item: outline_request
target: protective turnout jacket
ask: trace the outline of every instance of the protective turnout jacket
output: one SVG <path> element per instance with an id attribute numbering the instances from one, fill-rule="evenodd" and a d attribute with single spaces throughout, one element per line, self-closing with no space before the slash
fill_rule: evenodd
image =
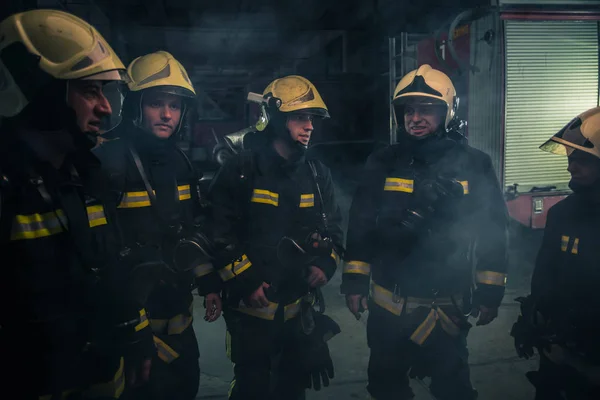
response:
<path id="1" fill-rule="evenodd" d="M 129 124 L 122 126 L 116 134 L 121 138 L 106 142 L 93 150 L 110 176 L 111 189 L 119 193 L 118 214 L 122 225 L 125 242 L 131 249 L 141 249 L 142 253 L 156 252 L 161 260 L 173 268 L 173 249 L 179 239 L 199 228 L 201 211 L 195 171 L 185 156 L 176 146 L 174 140 L 160 140 Z M 174 268 L 163 270 L 145 304 L 161 357 L 167 362 L 178 355 L 160 341 L 161 335 L 178 335 L 190 327 L 192 323 L 192 289 L 194 284 L 198 286 L 200 295 L 207 294 L 202 278 L 208 276 L 212 268 L 208 260 L 202 259 L 189 271 L 176 273 Z M 155 196 L 157 204 L 153 204 L 133 154 L 137 154 L 143 172 Z"/>
<path id="2" fill-rule="evenodd" d="M 469 292 L 475 282 L 474 303 L 498 308 L 504 293 L 507 263 L 507 210 L 489 157 L 480 151 L 446 138 L 433 138 L 414 143 L 412 147 L 393 145 L 377 151 L 369 157 L 350 210 L 347 246 L 343 276 L 342 290 L 344 294 L 370 294 L 376 304 L 397 315 L 418 306 L 422 299 L 438 299 L 437 305 L 447 304 L 460 308 L 463 294 Z M 450 198 L 441 205 L 436 205 L 435 213 L 425 219 L 426 228 L 417 232 L 404 228 L 400 222 L 414 195 L 415 190 L 423 180 L 438 176 L 458 180 L 463 187 L 463 196 L 456 198 Z M 433 310 L 428 314 L 432 319 L 428 324 L 438 319 L 447 320 L 444 315 L 437 315 Z M 421 326 L 423 332 L 431 332 L 427 326 Z M 422 344 L 425 337 L 415 341 Z"/>
<path id="3" fill-rule="evenodd" d="M 125 387 L 123 356 L 136 354 L 142 357 L 151 354 L 153 347 L 146 312 L 131 294 L 130 263 L 120 254 L 123 248 L 116 218 L 116 204 L 100 168 L 99 161 L 89 152 L 69 154 L 59 169 L 37 158 L 28 146 L 16 139 L 18 135 L 12 128 L 1 132 L 3 140 L 0 158 L 1 186 L 0 245 L 4 259 L 0 284 L 0 352 L 6 364 L 3 388 L 14 382 L 26 382 L 18 387 L 19 398 L 48 398 L 81 389 L 86 395 L 118 398 Z M 63 135 L 67 132 L 39 132 L 45 135 Z"/>
<path id="4" fill-rule="evenodd" d="M 214 240 L 222 246 L 213 265 L 224 283 L 228 306 L 250 315 L 266 319 L 273 319 L 280 305 L 285 306 L 286 320 L 299 312 L 299 299 L 308 292 L 303 269 L 309 265 L 293 266 L 293 258 L 301 258 L 301 253 L 291 254 L 278 246 L 284 237 L 293 238 L 300 246 L 304 246 L 310 233 L 318 231 L 321 235 L 331 237 L 334 248 L 327 254 L 312 259 L 310 264 L 318 267 L 324 271 L 329 280 L 334 274 L 338 263 L 343 234 L 340 227 L 341 217 L 335 198 L 332 180 L 328 169 L 318 161 L 312 161 L 316 178 L 308 162 L 303 158 L 295 162 L 289 162 L 278 155 L 272 146 L 268 145 L 255 151 L 247 150 L 227 160 L 215 178 L 209 191 L 209 201 L 213 209 Z M 258 288 L 263 281 L 272 285 L 267 294 L 271 303 L 269 307 L 257 310 L 246 307 L 244 300 Z M 322 206 L 316 183 L 320 186 L 323 202 Z M 322 212 L 326 217 L 326 230 L 323 224 Z"/>
<path id="5" fill-rule="evenodd" d="M 563 341 L 573 343 L 577 351 L 596 364 L 600 364 L 600 347 L 597 340 L 597 323 L 600 307 L 596 294 L 600 283 L 600 272 L 598 264 L 600 253 L 598 229 L 600 222 L 600 215 L 597 202 L 590 201 L 590 197 L 578 192 L 558 203 L 549 210 L 542 246 L 539 251 L 532 279 L 532 296 L 539 305 L 540 311 L 550 322 L 559 341 Z"/>

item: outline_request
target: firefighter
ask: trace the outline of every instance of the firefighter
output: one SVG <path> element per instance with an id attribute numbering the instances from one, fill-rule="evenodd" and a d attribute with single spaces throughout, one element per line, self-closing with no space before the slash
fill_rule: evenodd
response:
<path id="1" fill-rule="evenodd" d="M 97 30 L 81 19 L 65 12 L 54 10 L 33 10 L 13 15 L 0 22 L 0 114 L 3 118 L 0 134 L 0 249 L 4 259 L 0 284 L 0 350 L 3 366 L 1 389 L 19 399 L 61 399 L 71 396 L 80 399 L 115 399 L 121 397 L 127 377 L 131 384 L 147 379 L 153 347 L 146 314 L 131 290 L 125 249 L 120 242 L 115 216 L 116 204 L 105 183 L 98 160 L 90 151 L 99 132 L 110 130 L 118 120 L 126 71 L 121 61 Z"/>
<path id="2" fill-rule="evenodd" d="M 342 242 L 341 219 L 329 170 L 318 161 L 307 159 L 305 152 L 314 130 L 313 120 L 329 117 L 328 110 L 316 88 L 310 81 L 300 76 L 288 76 L 273 80 L 262 93 L 263 102 L 262 131 L 266 140 L 264 145 L 255 149 L 242 151 L 226 160 L 209 188 L 209 202 L 212 208 L 216 257 L 213 264 L 224 284 L 224 315 L 227 326 L 226 340 L 228 357 L 234 365 L 234 377 L 229 395 L 229 399 L 304 399 L 305 389 L 312 387 L 318 390 L 333 377 L 333 367 L 324 335 L 340 333 L 337 324 L 319 311 L 313 309 L 313 303 L 323 303 L 318 289 L 327 283 L 336 271 Z"/>
<path id="3" fill-rule="evenodd" d="M 488 324 L 495 318 L 504 292 L 507 262 L 507 211 L 490 159 L 483 153 L 448 137 L 447 128 L 455 116 L 458 102 L 454 86 L 447 75 L 425 64 L 402 78 L 395 90 L 393 98 L 394 113 L 397 120 L 399 142 L 377 151 L 369 157 L 350 209 L 347 246 L 341 289 L 351 312 L 358 318 L 363 310 L 368 309 L 367 336 L 370 353 L 368 372 L 368 393 L 377 400 L 413 398 L 408 378 L 431 377 L 430 391 L 438 399 L 472 399 L 477 396 L 470 383 L 466 339 L 470 326 L 467 317 L 472 307 L 479 312 L 478 326 Z"/>
<path id="4" fill-rule="evenodd" d="M 119 138 L 104 143 L 94 150 L 110 174 L 112 189 L 123 194 L 118 208 L 126 243 L 131 246 L 148 246 L 158 249 L 169 269 L 157 277 L 157 284 L 149 295 L 146 306 L 157 349 L 150 377 L 150 384 L 140 389 L 137 397 L 147 399 L 194 399 L 198 390 L 200 376 L 198 344 L 193 327 L 193 303 L 192 288 L 196 286 L 200 295 L 206 296 L 206 320 L 213 322 L 220 316 L 221 308 L 218 277 L 210 282 L 212 268 L 207 257 L 206 240 L 201 232 L 203 212 L 197 186 L 198 182 L 196 171 L 185 154 L 177 145 L 177 138 L 185 127 L 186 116 L 193 107 L 196 92 L 183 66 L 169 52 L 160 51 L 135 58 L 128 67 L 130 91 L 125 101 L 125 122 L 111 135 Z"/>
<path id="5" fill-rule="evenodd" d="M 568 170 L 572 176 L 569 185 L 573 193 L 549 209 L 542 245 L 538 253 L 532 278 L 530 297 L 522 300 L 522 314 L 514 325 L 512 333 L 519 356 L 527 358 L 533 355 L 533 347 L 538 348 L 540 357 L 539 370 L 526 374 L 536 388 L 536 399 L 596 399 L 600 397 L 600 347 L 598 343 L 599 330 L 597 323 L 600 307 L 596 295 L 600 280 L 597 264 L 600 253 L 597 243 L 600 221 L 598 206 L 600 199 L 600 107 L 596 107 L 577 116 L 539 148 L 546 151 L 568 157 Z"/>

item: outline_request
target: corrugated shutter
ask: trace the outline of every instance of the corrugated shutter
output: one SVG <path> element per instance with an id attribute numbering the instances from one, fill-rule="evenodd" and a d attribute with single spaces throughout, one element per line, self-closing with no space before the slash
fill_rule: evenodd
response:
<path id="1" fill-rule="evenodd" d="M 506 187 L 516 183 L 524 189 L 534 186 L 556 185 L 562 188 L 569 180 L 566 158 L 539 151 L 539 146 L 578 114 L 598 104 L 598 22 L 562 21 L 535 22 L 531 21 L 506 21 L 506 82 L 504 183 Z"/>

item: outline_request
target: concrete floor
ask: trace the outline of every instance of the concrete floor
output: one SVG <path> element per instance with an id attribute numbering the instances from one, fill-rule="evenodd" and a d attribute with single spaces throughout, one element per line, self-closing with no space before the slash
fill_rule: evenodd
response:
<path id="1" fill-rule="evenodd" d="M 530 271 L 531 260 L 523 260 L 523 255 L 519 255 L 520 263 L 515 268 L 514 279 L 509 281 L 509 286 L 497 319 L 490 325 L 483 327 L 473 327 L 469 336 L 470 363 L 473 384 L 479 391 L 479 399 L 492 400 L 527 400 L 533 398 L 533 388 L 524 377 L 524 373 L 536 367 L 536 359 L 527 361 L 517 358 L 509 331 L 519 312 L 518 304 L 514 302 L 514 298 L 527 293 L 528 279 Z M 307 398 L 311 400 L 340 399 L 366 399 L 366 373 L 369 353 L 366 343 L 365 320 L 357 321 L 346 308 L 343 296 L 339 294 L 340 276 L 339 272 L 324 290 L 328 309 L 327 313 L 342 327 L 342 333 L 331 340 L 330 349 L 336 370 L 336 376 L 329 387 L 317 392 L 309 390 Z M 196 298 L 195 319 L 195 327 L 200 345 L 202 374 L 200 390 L 197 399 L 226 399 L 232 372 L 231 365 L 225 355 L 225 324 L 222 318 L 211 324 L 204 322 L 202 318 L 204 312 L 200 298 Z M 413 380 L 411 386 L 417 395 L 415 399 L 433 399 L 424 388 L 424 384 Z"/>

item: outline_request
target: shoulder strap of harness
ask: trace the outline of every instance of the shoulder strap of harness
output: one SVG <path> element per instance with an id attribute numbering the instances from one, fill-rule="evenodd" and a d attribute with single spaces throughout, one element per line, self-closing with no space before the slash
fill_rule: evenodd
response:
<path id="1" fill-rule="evenodd" d="M 7 243 L 10 239 L 10 234 L 12 226 L 12 220 L 14 212 L 11 184 L 7 176 L 0 169 L 0 243 Z"/>
<path id="2" fill-rule="evenodd" d="M 316 191 L 320 208 L 320 213 L 321 221 L 323 225 L 324 233 L 327 237 L 329 230 L 328 222 L 328 218 L 325 206 L 323 195 L 319 181 L 319 180 L 323 180 L 324 176 L 321 163 L 313 160 L 308 160 L 307 163 L 312 173 L 313 181 Z"/>

